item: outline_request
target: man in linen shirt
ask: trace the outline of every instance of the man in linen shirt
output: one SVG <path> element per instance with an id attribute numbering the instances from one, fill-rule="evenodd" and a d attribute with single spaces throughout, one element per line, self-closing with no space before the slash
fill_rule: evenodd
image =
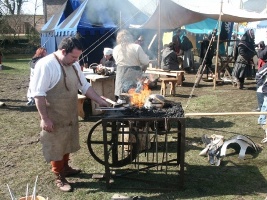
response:
<path id="1" fill-rule="evenodd" d="M 42 146 L 43 154 L 47 162 L 51 163 L 53 172 L 56 176 L 56 186 L 62 191 L 67 192 L 73 189 L 65 178 L 65 177 L 74 175 L 82 171 L 79 169 L 74 169 L 68 165 L 69 158 L 69 154 L 78 151 L 80 148 L 79 141 L 78 122 L 77 99 L 78 89 L 87 97 L 98 103 L 101 106 L 108 106 L 107 102 L 100 97 L 89 84 L 83 74 L 80 66 L 77 62 L 82 52 L 82 46 L 78 39 L 74 37 L 67 37 L 62 40 L 58 47 L 57 51 L 39 60 L 35 67 L 35 72 L 30 87 L 35 100 L 38 111 L 41 119 L 40 126 L 42 130 L 40 134 L 40 139 Z"/>

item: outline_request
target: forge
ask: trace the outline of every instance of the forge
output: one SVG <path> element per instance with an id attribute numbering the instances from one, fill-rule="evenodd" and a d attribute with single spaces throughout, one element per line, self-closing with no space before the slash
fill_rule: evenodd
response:
<path id="1" fill-rule="evenodd" d="M 132 104 L 128 102 L 124 102 L 122 106 L 117 108 L 107 108 L 102 119 L 95 123 L 89 132 L 87 142 L 88 148 L 90 153 L 94 159 L 105 167 L 105 173 L 104 177 L 106 181 L 106 188 L 113 187 L 115 178 L 129 177 L 135 173 L 139 175 L 148 171 L 155 173 L 155 179 L 151 178 L 147 179 L 138 179 L 141 181 L 158 183 L 153 185 L 160 186 L 160 189 L 175 189 L 182 188 L 184 184 L 184 165 L 185 143 L 185 123 L 184 112 L 181 103 L 178 102 L 164 101 L 162 106 L 158 107 L 153 104 L 148 108 L 143 106 L 139 107 L 140 104 Z M 162 172 L 167 176 L 169 170 L 176 175 L 174 179 L 168 185 L 157 178 L 157 172 Z M 120 173 L 115 173 L 118 169 Z M 122 172 L 123 168 L 126 171 Z M 153 102 L 156 104 L 160 102 Z"/>

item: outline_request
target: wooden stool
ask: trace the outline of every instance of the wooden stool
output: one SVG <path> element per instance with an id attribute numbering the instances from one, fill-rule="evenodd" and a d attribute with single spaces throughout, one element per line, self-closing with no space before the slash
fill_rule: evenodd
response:
<path id="1" fill-rule="evenodd" d="M 165 96 L 166 94 L 166 92 L 167 84 L 171 83 L 170 84 L 170 95 L 175 95 L 176 93 L 175 89 L 177 82 L 177 78 L 160 78 L 161 84 L 161 95 Z"/>
<path id="2" fill-rule="evenodd" d="M 78 94 L 78 105 L 77 103 L 78 111 L 78 116 L 81 116 L 79 117 L 84 118 L 85 116 L 84 110 L 83 109 L 83 105 L 84 101 L 86 98 L 86 96 Z"/>

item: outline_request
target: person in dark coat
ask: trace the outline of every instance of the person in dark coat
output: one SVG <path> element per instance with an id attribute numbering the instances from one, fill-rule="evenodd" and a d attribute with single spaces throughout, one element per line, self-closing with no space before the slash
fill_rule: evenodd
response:
<path id="1" fill-rule="evenodd" d="M 163 49 L 162 54 L 161 69 L 170 71 L 171 70 L 179 70 L 179 64 L 177 55 L 175 51 L 174 50 L 175 44 L 172 42 L 171 42 Z"/>
<path id="2" fill-rule="evenodd" d="M 257 54 L 255 50 L 255 45 L 254 38 L 255 40 L 254 30 L 252 29 L 248 29 L 242 37 L 238 45 L 238 54 L 232 74 L 234 81 L 236 84 L 237 88 L 242 89 L 243 89 L 245 77 L 247 72 L 251 66 L 250 64 L 252 60 L 252 58 L 255 66 L 257 65 L 257 59 L 253 59 L 253 57 L 257 56 Z"/>
<path id="3" fill-rule="evenodd" d="M 215 43 L 212 41 L 210 40 L 214 39 L 213 36 L 214 38 L 216 34 L 215 30 L 214 33 L 212 33 L 208 35 L 204 35 L 203 40 L 201 44 L 200 53 L 200 63 L 204 65 L 206 65 L 207 73 L 207 77 L 210 69 L 211 70 L 213 56 L 214 56 L 215 47 Z"/>
<path id="4" fill-rule="evenodd" d="M 180 37 L 181 33 L 181 29 L 177 29 L 174 33 L 173 37 L 172 38 L 172 42 L 174 45 L 174 51 L 175 51 L 177 55 L 181 55 L 181 41 Z"/>

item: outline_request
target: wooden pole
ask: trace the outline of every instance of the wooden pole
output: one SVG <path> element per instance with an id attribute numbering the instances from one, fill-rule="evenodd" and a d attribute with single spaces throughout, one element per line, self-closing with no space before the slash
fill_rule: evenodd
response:
<path id="1" fill-rule="evenodd" d="M 219 18 L 218 22 L 219 20 L 218 29 L 218 34 L 216 52 L 215 67 L 215 75 L 213 81 L 214 85 L 214 89 L 216 89 L 216 84 L 217 78 L 220 76 L 217 76 L 218 70 L 217 71 L 218 67 L 218 62 L 219 46 L 220 39 L 221 25 L 221 18 L 222 12 L 223 0 L 221 0 L 221 5 Z"/>
<path id="2" fill-rule="evenodd" d="M 160 66 L 161 62 L 160 63 L 161 59 L 161 40 L 160 42 L 161 38 L 161 0 L 159 0 L 158 3 L 159 12 L 158 25 L 158 36 L 157 34 L 158 38 L 158 63 L 157 61 L 158 66 L 156 67 L 161 68 Z"/>
<path id="3" fill-rule="evenodd" d="M 185 117 L 203 116 L 227 116 L 232 115 L 230 116 L 237 115 L 267 115 L 267 112 L 225 112 L 221 113 L 185 113 Z"/>

